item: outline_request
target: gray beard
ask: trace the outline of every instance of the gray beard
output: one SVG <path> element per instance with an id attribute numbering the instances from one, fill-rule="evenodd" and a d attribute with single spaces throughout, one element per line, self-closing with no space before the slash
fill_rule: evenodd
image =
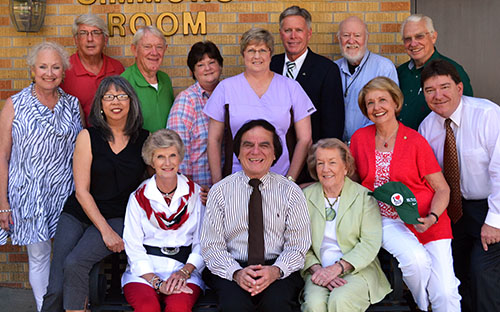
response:
<path id="1" fill-rule="evenodd" d="M 352 56 L 345 53 L 343 48 L 341 46 L 341 54 L 351 65 L 355 64 L 359 65 L 359 64 L 363 58 L 367 50 L 365 45 L 365 47 L 357 53 L 357 55 Z"/>

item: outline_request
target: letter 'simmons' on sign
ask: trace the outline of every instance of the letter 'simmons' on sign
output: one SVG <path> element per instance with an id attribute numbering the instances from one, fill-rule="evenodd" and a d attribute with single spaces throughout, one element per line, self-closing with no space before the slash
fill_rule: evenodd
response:
<path id="1" fill-rule="evenodd" d="M 184 35 L 189 35 L 190 33 L 194 35 L 207 35 L 207 20 L 206 11 L 199 11 L 194 13 L 190 12 L 179 12 L 179 16 L 172 12 L 162 12 L 157 15 L 155 19 L 155 26 L 162 31 L 165 36 L 171 36 L 177 33 L 179 29 L 179 23 L 182 22 L 182 30 Z M 122 13 L 108 13 L 107 19 L 110 36 L 114 36 L 116 30 L 123 38 L 126 34 L 126 30 L 127 16 Z M 90 5 L 97 3 L 103 5 L 112 4 L 157 3 L 164 2 L 179 3 L 185 0 L 77 0 L 81 5 Z M 141 21 L 139 25 L 153 25 L 153 19 L 146 13 L 141 12 L 131 15 L 128 19 L 128 23 L 131 33 L 136 34 L 138 21 Z M 217 0 L 219 2 L 226 3 L 233 0 Z M 196 0 L 187 0 L 184 2 L 199 2 Z M 205 0 L 202 2 L 209 2 L 212 0 Z"/>

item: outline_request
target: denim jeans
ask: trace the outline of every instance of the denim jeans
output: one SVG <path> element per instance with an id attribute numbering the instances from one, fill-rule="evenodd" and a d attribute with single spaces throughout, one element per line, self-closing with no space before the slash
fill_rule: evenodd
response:
<path id="1" fill-rule="evenodd" d="M 71 215 L 66 213 L 62 213 L 59 220 L 54 240 L 53 255 L 50 271 L 49 283 L 43 304 L 42 311 L 51 312 L 57 312 L 67 310 L 83 310 L 85 307 L 85 302 L 89 292 L 89 273 L 93 265 L 112 253 L 106 246 L 98 229 L 93 225 L 89 225 L 81 222 Z M 106 220 L 111 227 L 118 235 L 122 236 L 123 230 L 123 218 L 114 218 Z"/>

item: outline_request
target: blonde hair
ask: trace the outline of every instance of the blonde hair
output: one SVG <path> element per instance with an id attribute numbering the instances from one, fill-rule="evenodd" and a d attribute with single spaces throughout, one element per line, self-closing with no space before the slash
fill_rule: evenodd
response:
<path id="1" fill-rule="evenodd" d="M 151 166 L 154 152 L 158 149 L 163 148 L 167 148 L 173 146 L 175 146 L 179 155 L 180 161 L 182 162 L 185 152 L 185 148 L 181 138 L 174 130 L 168 129 L 161 129 L 149 135 L 144 144 L 142 148 L 142 157 L 145 163 Z"/>
<path id="2" fill-rule="evenodd" d="M 365 98 L 368 93 L 375 90 L 386 91 L 390 94 L 393 100 L 396 104 L 396 111 L 395 109 L 396 116 L 398 116 L 402 108 L 404 98 L 402 93 L 400 89 L 396 83 L 391 79 L 383 76 L 379 76 L 369 81 L 362 89 L 359 94 L 358 99 L 358 104 L 360 109 L 364 116 L 368 118 L 367 109 L 365 101 Z"/>

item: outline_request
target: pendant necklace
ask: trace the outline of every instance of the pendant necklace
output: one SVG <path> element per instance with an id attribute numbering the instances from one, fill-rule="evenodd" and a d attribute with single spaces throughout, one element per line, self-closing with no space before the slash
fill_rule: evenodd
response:
<path id="1" fill-rule="evenodd" d="M 176 190 L 177 186 L 170 192 L 164 193 L 166 192 L 161 191 L 159 187 L 157 185 L 157 188 L 165 199 L 171 200 Z"/>
<path id="2" fill-rule="evenodd" d="M 330 203 L 330 201 L 326 194 L 324 192 L 324 196 L 327 201 L 329 206 L 333 209 L 333 208 L 337 202 L 339 198 L 340 197 L 336 197 L 334 201 L 332 202 L 334 203 Z"/>
<path id="3" fill-rule="evenodd" d="M 399 123 L 398 125 L 393 133 L 385 140 L 380 136 L 381 135 L 376 134 L 377 137 L 379 137 L 379 139 L 383 141 L 383 144 L 384 148 L 387 148 L 391 139 L 396 135 L 399 127 Z"/>

